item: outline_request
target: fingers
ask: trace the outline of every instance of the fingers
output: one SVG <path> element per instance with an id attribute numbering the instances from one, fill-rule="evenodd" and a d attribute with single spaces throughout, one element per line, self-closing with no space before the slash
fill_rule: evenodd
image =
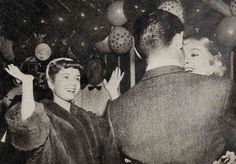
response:
<path id="1" fill-rule="evenodd" d="M 10 75 L 17 79 L 22 80 L 18 77 L 21 77 L 22 73 L 19 69 L 19 68 L 12 64 L 8 65 L 5 69 Z"/>
<path id="2" fill-rule="evenodd" d="M 121 76 L 121 70 L 118 66 L 116 69 L 117 69 L 117 77 Z"/>
<path id="3" fill-rule="evenodd" d="M 120 82 L 122 80 L 124 76 L 124 72 L 123 72 L 120 77 L 119 80 Z"/>
<path id="4" fill-rule="evenodd" d="M 8 65 L 7 66 L 5 69 L 11 76 L 12 74 L 12 64 Z"/>
<path id="5" fill-rule="evenodd" d="M 117 68 L 112 72 L 112 76 L 116 77 L 120 77 L 121 75 L 121 69 L 119 67 L 115 67 Z"/>
<path id="6" fill-rule="evenodd" d="M 14 70 L 19 70 L 15 65 L 11 64 L 9 65 L 4 69 L 9 73 L 10 72 L 16 71 Z"/>
<path id="7" fill-rule="evenodd" d="M 7 68 L 4 68 L 6 72 L 10 74 L 9 68 L 5 67 Z"/>

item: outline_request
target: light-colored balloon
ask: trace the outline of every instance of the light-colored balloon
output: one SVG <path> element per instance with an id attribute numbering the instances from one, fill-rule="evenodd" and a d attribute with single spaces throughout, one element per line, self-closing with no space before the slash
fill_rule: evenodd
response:
<path id="1" fill-rule="evenodd" d="M 234 17 L 227 17 L 223 19 L 217 27 L 216 32 L 216 37 L 219 43 L 225 46 L 229 46 L 232 47 L 236 45 L 236 17 L 232 16 Z"/>
<path id="2" fill-rule="evenodd" d="M 108 6 L 107 11 L 107 15 L 108 19 L 111 24 L 116 26 L 120 26 L 124 24 L 128 21 L 124 13 L 123 9 L 124 1 L 122 0 L 118 0 L 120 1 L 114 1 Z"/>
<path id="3" fill-rule="evenodd" d="M 50 46 L 44 43 L 41 43 L 37 45 L 35 49 L 35 55 L 37 58 L 38 59 L 42 61 L 44 61 L 48 59 L 51 55 L 51 48 L 49 47 Z"/>

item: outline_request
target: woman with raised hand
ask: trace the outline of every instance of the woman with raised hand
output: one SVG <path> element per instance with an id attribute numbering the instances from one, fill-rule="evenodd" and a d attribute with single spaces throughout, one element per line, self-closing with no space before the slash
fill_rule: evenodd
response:
<path id="1" fill-rule="evenodd" d="M 9 127 L 8 140 L 18 151 L 24 151 L 24 163 L 51 164 L 74 164 L 81 163 L 81 164 L 120 163 L 120 157 L 109 128 L 105 121 L 91 113 L 84 110 L 72 104 L 71 102 L 76 94 L 80 91 L 80 80 L 82 69 L 80 65 L 71 59 L 67 58 L 58 58 L 51 61 L 47 67 L 46 73 L 48 85 L 53 94 L 53 101 L 49 100 L 43 100 L 42 102 L 38 103 L 34 101 L 33 92 L 33 76 L 24 74 L 14 65 L 9 65 L 6 69 L 7 72 L 14 77 L 22 81 L 22 99 L 21 103 L 14 106 L 7 112 L 6 119 Z"/>

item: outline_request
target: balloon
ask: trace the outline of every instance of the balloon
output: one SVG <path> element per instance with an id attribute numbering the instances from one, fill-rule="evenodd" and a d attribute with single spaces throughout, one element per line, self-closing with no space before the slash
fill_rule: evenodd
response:
<path id="1" fill-rule="evenodd" d="M 37 58 L 38 59 L 42 61 L 44 61 L 48 59 L 51 55 L 51 48 L 49 47 L 50 46 L 44 43 L 41 43 L 37 45 L 35 49 L 35 55 Z"/>
<path id="2" fill-rule="evenodd" d="M 160 5 L 158 9 L 161 9 L 169 12 L 177 16 L 182 22 L 182 23 L 186 22 L 184 20 L 184 12 L 182 4 L 178 3 L 174 1 L 166 1 L 164 2 Z"/>
<path id="3" fill-rule="evenodd" d="M 129 31 L 123 27 L 117 26 L 112 29 L 110 34 L 108 38 L 108 43 L 110 48 L 114 53 L 118 54 L 122 54 L 126 53 L 131 49 L 133 42 L 133 38 Z"/>
<path id="4" fill-rule="evenodd" d="M 236 13 L 236 0 L 232 0 L 230 4 L 230 8 L 233 16 L 234 15 L 235 17 Z"/>
<path id="5" fill-rule="evenodd" d="M 123 8 L 124 2 L 123 0 L 122 1 L 118 0 L 120 1 L 115 1 L 111 3 L 108 7 L 107 11 L 107 15 L 108 19 L 112 25 L 119 26 L 123 25 L 124 24 L 128 21 L 125 15 L 124 14 Z"/>
<path id="6" fill-rule="evenodd" d="M 235 46 L 236 44 L 236 17 L 227 17 L 223 19 L 217 27 L 216 31 L 216 35 L 217 39 L 218 40 L 220 44 L 227 46 Z"/>
<path id="7" fill-rule="evenodd" d="M 110 53 L 111 51 L 108 44 L 108 38 L 107 36 L 104 40 L 99 42 L 95 43 L 95 48 L 101 53 Z"/>
<path id="8" fill-rule="evenodd" d="M 128 19 L 129 20 L 134 20 L 139 16 L 146 12 L 151 11 L 157 10 L 156 9 L 158 5 L 159 7 L 159 4 L 160 2 L 156 0 L 124 0 L 124 7 L 123 5 L 125 15 Z"/>

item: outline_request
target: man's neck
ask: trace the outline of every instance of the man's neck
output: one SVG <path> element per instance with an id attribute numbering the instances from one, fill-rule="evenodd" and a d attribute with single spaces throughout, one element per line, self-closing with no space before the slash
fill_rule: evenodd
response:
<path id="1" fill-rule="evenodd" d="M 156 52 L 156 54 L 154 54 L 150 55 L 147 62 L 147 66 L 146 71 L 154 69 L 160 67 L 165 66 L 169 66 L 171 65 L 183 67 L 183 66 L 180 61 L 179 61 L 177 57 L 175 58 L 171 57 L 171 55 L 167 53 L 171 53 L 172 52 L 163 51 L 159 51 L 161 52 Z"/>
<path id="2" fill-rule="evenodd" d="M 183 67 L 180 63 L 175 61 L 169 60 L 162 61 L 158 60 L 157 61 L 153 60 L 152 62 L 148 63 L 146 70 L 146 71 L 154 69 L 159 67 L 166 66 L 170 66 L 170 65 Z M 162 58 L 161 60 L 163 60 Z"/>
<path id="3" fill-rule="evenodd" d="M 62 99 L 55 95 L 54 96 L 53 102 L 54 100 L 54 102 L 62 107 L 69 112 L 70 112 L 71 104 L 71 103 Z"/>

